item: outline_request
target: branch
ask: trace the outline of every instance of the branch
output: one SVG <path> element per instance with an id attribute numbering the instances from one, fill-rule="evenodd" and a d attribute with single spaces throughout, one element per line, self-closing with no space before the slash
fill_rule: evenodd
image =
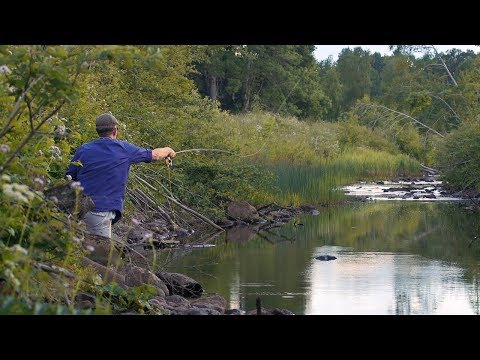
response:
<path id="1" fill-rule="evenodd" d="M 31 132 L 33 132 L 34 131 L 33 116 L 32 110 L 31 103 L 28 97 L 29 96 L 25 96 L 25 101 L 27 104 L 28 109 L 29 113 L 28 112 L 29 118 L 29 120 Z"/>
<path id="2" fill-rule="evenodd" d="M 178 151 L 177 150 L 176 154 L 188 152 L 196 152 L 205 151 L 222 152 L 231 154 L 236 155 L 236 154 L 230 151 L 219 149 L 212 149 L 201 148 L 197 149 L 190 149 Z"/>
<path id="3" fill-rule="evenodd" d="M 411 119 L 415 122 L 428 129 L 440 136 L 440 137 L 445 138 L 445 136 L 440 133 L 432 128 L 421 122 L 409 115 L 398 111 L 394 110 L 382 105 L 378 105 L 372 104 L 361 103 L 361 105 L 369 106 L 373 107 L 377 107 L 385 109 L 390 111 L 394 113 L 400 114 L 406 117 Z"/>
<path id="4" fill-rule="evenodd" d="M 25 91 L 24 91 L 15 104 L 14 108 L 10 114 L 6 124 L 0 132 L 0 138 L 4 136 L 7 132 L 11 123 L 16 115 L 20 109 L 20 105 L 29 90 L 39 81 L 45 76 L 41 74 L 41 76 L 32 82 Z"/>
<path id="5" fill-rule="evenodd" d="M 20 151 L 26 144 L 36 133 L 37 130 L 50 118 L 63 106 L 66 100 L 64 99 L 57 107 L 38 124 L 18 146 L 15 150 L 10 156 L 5 163 L 1 166 L 0 167 L 0 173 L 1 175 L 4 171 L 10 164 Z"/>
<path id="6" fill-rule="evenodd" d="M 33 265 L 39 269 L 46 272 L 58 274 L 63 275 L 69 278 L 75 278 L 75 276 L 69 271 L 64 268 L 54 265 L 49 265 L 44 263 L 38 262 L 34 262 Z"/>
<path id="7" fill-rule="evenodd" d="M 435 54 L 435 56 L 439 58 L 443 66 L 447 72 L 449 77 L 453 81 L 454 85 L 458 87 L 458 85 L 456 81 L 451 73 L 443 59 L 438 53 L 436 49 L 432 44 L 431 46 Z"/>
<path id="8" fill-rule="evenodd" d="M 431 96 L 443 102 L 452 112 L 456 118 L 460 121 L 461 121 L 460 117 L 457 114 L 449 104 L 443 99 L 438 96 L 434 95 L 430 93 L 429 92 L 430 96 Z"/>
<path id="9" fill-rule="evenodd" d="M 183 209 L 212 226 L 222 231 L 226 231 L 225 230 L 204 216 L 184 205 L 172 197 L 168 195 L 163 194 L 165 197 L 179 206 Z M 143 183 L 148 187 L 160 193 L 160 191 L 141 178 L 137 175 L 134 175 L 137 179 Z"/>

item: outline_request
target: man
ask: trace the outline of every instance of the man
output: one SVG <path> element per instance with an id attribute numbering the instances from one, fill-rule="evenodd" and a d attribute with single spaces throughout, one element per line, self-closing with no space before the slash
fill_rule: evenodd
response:
<path id="1" fill-rule="evenodd" d="M 96 130 L 100 138 L 85 144 L 77 149 L 67 170 L 66 174 L 71 176 L 73 181 L 79 181 L 84 190 L 85 194 L 91 197 L 96 207 L 85 215 L 84 220 L 87 226 L 87 231 L 93 234 L 111 238 L 111 226 L 117 222 L 122 216 L 127 180 L 131 164 L 175 157 L 177 153 L 169 147 L 157 148 L 152 150 L 138 147 L 126 141 L 117 140 L 119 122 L 112 114 L 102 114 L 96 120 Z"/>

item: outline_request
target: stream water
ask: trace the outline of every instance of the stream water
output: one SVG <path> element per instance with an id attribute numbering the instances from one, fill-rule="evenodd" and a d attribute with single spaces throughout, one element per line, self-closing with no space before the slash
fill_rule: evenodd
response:
<path id="1" fill-rule="evenodd" d="M 439 191 L 434 199 L 426 199 L 419 196 L 413 201 L 398 200 L 361 202 L 330 208 L 321 208 L 319 215 L 303 215 L 279 228 L 258 234 L 251 233 L 247 228 L 230 230 L 226 235 L 216 239 L 214 247 L 188 250 L 188 256 L 178 256 L 170 265 L 167 271 L 176 271 L 192 277 L 201 283 L 206 293 L 218 293 L 228 301 L 229 307 L 246 311 L 254 309 L 256 297 L 261 297 L 263 307 L 287 309 L 298 314 L 479 314 L 480 308 L 479 288 L 480 240 L 476 237 L 479 233 L 480 223 L 478 213 L 471 213 L 456 201 L 438 201 Z M 385 193 L 379 184 L 358 184 L 345 189 L 350 195 L 355 187 L 375 193 Z M 337 260 L 319 261 L 314 258 L 319 255 L 334 255 Z"/>

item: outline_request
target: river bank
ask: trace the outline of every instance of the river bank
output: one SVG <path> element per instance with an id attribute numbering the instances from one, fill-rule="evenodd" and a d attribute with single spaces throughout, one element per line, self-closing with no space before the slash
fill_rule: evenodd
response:
<path id="1" fill-rule="evenodd" d="M 166 215 L 158 212 L 136 212 L 113 227 L 112 245 L 103 238 L 85 234 L 85 242 L 95 249 L 82 263 L 92 268 L 102 277 L 103 284 L 116 283 L 123 289 L 148 285 L 155 289 L 156 294 L 147 301 L 146 306 L 149 314 L 184 315 L 294 315 L 290 310 L 279 308 L 266 308 L 261 305 L 263 299 L 259 298 L 255 308 L 243 310 L 236 308 L 229 308 L 225 299 L 217 294 L 205 294 L 202 284 L 192 278 L 180 273 L 167 272 L 168 263 L 155 260 L 162 251 L 177 251 L 185 256 L 185 250 L 201 247 L 216 246 L 210 243 L 219 235 L 225 232 L 226 241 L 247 240 L 255 235 L 286 224 L 296 216 L 304 214 L 318 215 L 319 211 L 314 206 L 306 205 L 295 207 L 282 207 L 273 203 L 256 208 L 244 201 L 233 201 L 227 208 L 228 220 L 218 224 L 225 230 L 212 232 L 208 225 L 194 217 L 188 218 L 187 214 Z M 82 292 L 76 300 L 81 309 L 95 309 L 95 294 Z M 175 218 L 184 220 L 181 224 L 171 222 Z M 131 310 L 117 313 L 132 314 Z"/>

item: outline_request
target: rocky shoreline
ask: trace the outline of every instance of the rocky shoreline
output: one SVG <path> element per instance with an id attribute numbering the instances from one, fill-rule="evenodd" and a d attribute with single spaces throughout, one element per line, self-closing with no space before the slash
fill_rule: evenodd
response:
<path id="1" fill-rule="evenodd" d="M 134 213 L 130 218 L 114 226 L 114 232 L 112 238 L 113 248 L 107 238 L 85 234 L 85 243 L 92 246 L 95 250 L 83 261 L 83 265 L 93 268 L 102 278 L 103 283 L 115 282 L 124 289 L 145 285 L 151 285 L 157 294 L 148 300 L 148 314 L 170 315 L 295 315 L 287 309 L 269 309 L 261 307 L 261 299 L 257 299 L 256 309 L 245 310 L 228 308 L 226 299 L 217 294 L 205 294 L 202 285 L 195 280 L 183 274 L 151 269 L 147 261 L 140 261 L 142 257 L 160 249 L 176 247 L 207 246 L 212 237 L 207 238 L 198 236 L 196 240 L 194 234 L 201 233 L 205 226 L 198 221 L 194 221 L 181 227 L 172 223 L 160 213 Z M 319 211 L 314 206 L 306 205 L 295 207 L 283 207 L 274 203 L 256 208 L 244 201 L 235 201 L 230 203 L 227 210 L 229 220 L 217 224 L 226 230 L 226 240 L 235 240 L 240 236 L 248 238 L 262 231 L 281 226 L 301 214 L 319 215 Z M 82 309 L 95 309 L 94 294 L 82 293 L 77 296 L 76 303 Z"/>

